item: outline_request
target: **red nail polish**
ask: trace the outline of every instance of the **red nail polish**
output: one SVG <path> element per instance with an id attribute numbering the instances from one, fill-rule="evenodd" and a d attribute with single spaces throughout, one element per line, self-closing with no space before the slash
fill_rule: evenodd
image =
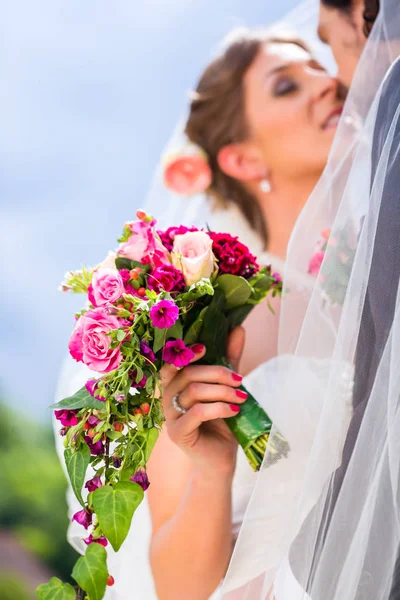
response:
<path id="1" fill-rule="evenodd" d="M 240 398 L 242 399 L 246 399 L 248 397 L 248 393 L 244 392 L 246 391 L 239 390 L 235 390 L 236 395 Z"/>
<path id="2" fill-rule="evenodd" d="M 205 348 L 206 347 L 202 344 L 196 344 L 191 347 L 191 348 L 194 353 L 197 354 L 201 353 Z"/>
<path id="3" fill-rule="evenodd" d="M 237 382 L 241 382 L 243 379 L 244 378 L 240 375 L 236 373 L 232 373 L 232 378 Z"/>
<path id="4" fill-rule="evenodd" d="M 240 406 L 234 404 L 230 404 L 230 407 L 232 411 L 236 413 L 240 412 Z"/>

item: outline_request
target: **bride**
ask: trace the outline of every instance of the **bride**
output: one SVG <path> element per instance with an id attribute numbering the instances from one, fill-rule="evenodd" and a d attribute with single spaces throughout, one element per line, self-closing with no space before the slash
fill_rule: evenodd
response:
<path id="1" fill-rule="evenodd" d="M 220 597 L 219 585 L 227 568 L 238 531 L 256 478 L 220 418 L 236 414 L 245 398 L 234 390 L 245 375 L 245 385 L 274 417 L 274 394 L 277 346 L 278 319 L 264 304 L 255 309 L 245 325 L 247 336 L 239 373 L 234 374 L 219 367 L 188 367 L 177 374 L 169 369 L 164 372 L 164 395 L 167 424 L 148 465 L 150 484 L 147 503 L 143 503 L 135 514 L 130 534 L 118 556 L 109 550 L 109 572 L 114 576 L 115 586 L 107 591 L 107 599 L 204 599 Z M 275 270 L 282 270 L 289 237 L 306 200 L 320 177 L 326 163 L 343 103 L 340 86 L 314 58 L 303 42 L 268 35 L 262 32 L 242 31 L 229 39 L 223 51 L 204 71 L 192 100 L 185 129 L 188 139 L 206 152 L 213 180 L 207 192 L 211 208 L 206 220 L 211 229 L 238 235 L 265 264 L 271 264 Z M 68 396 L 89 377 L 83 367 L 70 363 L 65 366 L 58 391 L 58 398 Z M 239 329 L 232 335 L 227 353 L 238 370 L 244 337 Z M 83 551 L 80 528 L 71 523 L 68 538 L 78 551 Z M 179 394 L 179 403 L 188 413 L 182 416 L 172 408 L 172 399 Z M 71 516 L 78 509 L 70 491 L 68 498 Z M 270 535 L 278 540 L 280 527 L 278 522 Z M 264 332 L 268 343 L 259 344 L 260 332 Z M 199 349 L 197 357 L 201 357 L 204 349 Z"/>

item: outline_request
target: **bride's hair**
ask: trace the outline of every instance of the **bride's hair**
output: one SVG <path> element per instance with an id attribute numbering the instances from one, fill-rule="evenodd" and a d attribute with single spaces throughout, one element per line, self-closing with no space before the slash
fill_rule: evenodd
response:
<path id="1" fill-rule="evenodd" d="M 266 244 L 268 240 L 267 226 L 257 199 L 249 192 L 241 182 L 225 174 L 220 168 L 218 162 L 219 151 L 226 145 L 245 141 L 248 135 L 248 127 L 245 115 L 243 79 L 265 43 L 293 43 L 309 51 L 307 45 L 299 39 L 272 36 L 264 31 L 251 31 L 246 29 L 233 32 L 226 40 L 221 54 L 208 65 L 201 77 L 196 90 L 191 97 L 190 111 L 185 131 L 188 138 L 203 149 L 207 153 L 213 177 L 212 184 L 207 193 L 220 204 L 234 203 L 239 208 L 251 226 L 262 238 Z"/>

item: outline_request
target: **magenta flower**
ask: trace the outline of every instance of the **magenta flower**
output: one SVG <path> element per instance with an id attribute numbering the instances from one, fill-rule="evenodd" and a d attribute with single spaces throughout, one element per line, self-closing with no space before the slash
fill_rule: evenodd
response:
<path id="1" fill-rule="evenodd" d="M 94 397 L 100 401 L 104 401 L 106 400 L 98 395 L 100 394 L 96 394 L 97 384 L 98 386 L 98 380 L 94 379 L 90 379 L 85 383 L 85 387 L 92 397 Z"/>
<path id="2" fill-rule="evenodd" d="M 142 340 L 140 343 L 140 350 L 141 354 L 153 363 L 157 362 L 156 361 L 155 355 L 154 353 L 149 346 L 147 342 Z"/>
<path id="3" fill-rule="evenodd" d="M 69 427 L 77 425 L 79 422 L 79 420 L 76 414 L 77 411 L 73 410 L 55 410 L 54 413 L 57 420 L 59 420 L 64 427 Z"/>
<path id="4" fill-rule="evenodd" d="M 186 289 L 185 279 L 181 271 L 180 271 L 172 265 L 161 265 L 152 272 L 148 279 L 148 288 L 154 290 L 158 293 L 163 290 L 167 292 L 175 293 L 183 291 Z"/>
<path id="5" fill-rule="evenodd" d="M 316 276 L 318 275 L 325 255 L 325 251 L 319 251 L 314 254 L 309 263 L 308 269 L 308 273 L 311 275 Z"/>
<path id="6" fill-rule="evenodd" d="M 85 488 L 88 489 L 89 492 L 94 492 L 95 490 L 103 485 L 100 477 L 98 476 L 96 476 L 90 480 L 87 481 L 85 485 Z"/>
<path id="7" fill-rule="evenodd" d="M 92 427 L 95 427 L 102 421 L 96 417 L 97 416 L 91 415 L 90 415 L 87 420 L 88 424 Z"/>
<path id="8" fill-rule="evenodd" d="M 150 311 L 150 318 L 153 326 L 162 329 L 171 327 L 175 324 L 179 317 L 179 309 L 176 305 L 172 300 L 161 300 L 152 307 Z"/>
<path id="9" fill-rule="evenodd" d="M 150 484 L 146 470 L 143 468 L 139 468 L 135 474 L 135 475 L 130 478 L 130 481 L 136 483 L 142 487 L 143 491 L 146 491 L 150 485 Z"/>
<path id="10" fill-rule="evenodd" d="M 84 509 L 74 514 L 71 520 L 72 522 L 75 521 L 81 525 L 86 529 L 92 524 L 92 512 L 86 509 Z"/>
<path id="11" fill-rule="evenodd" d="M 108 542 L 107 538 L 103 535 L 100 537 L 96 539 L 95 540 L 91 534 L 89 537 L 83 540 L 87 545 L 90 545 L 92 543 L 96 543 L 100 544 L 104 547 L 107 547 L 108 543 Z"/>
<path id="12" fill-rule="evenodd" d="M 93 443 L 92 439 L 88 436 L 84 436 L 84 440 L 88 446 L 90 450 L 91 454 L 95 456 L 104 454 L 104 448 L 103 443 L 100 439 L 98 442 Z"/>
<path id="13" fill-rule="evenodd" d="M 175 235 L 182 235 L 188 232 L 197 232 L 199 229 L 193 226 L 189 228 L 183 225 L 177 227 L 171 227 L 164 231 L 159 231 L 157 232 L 160 238 L 163 245 L 168 251 L 172 251 L 174 243 Z"/>
<path id="14" fill-rule="evenodd" d="M 173 365 L 178 368 L 182 367 L 187 366 L 194 357 L 194 352 L 184 344 L 183 340 L 177 339 L 178 340 L 168 341 L 164 347 L 162 356 L 164 361 L 169 364 Z"/>

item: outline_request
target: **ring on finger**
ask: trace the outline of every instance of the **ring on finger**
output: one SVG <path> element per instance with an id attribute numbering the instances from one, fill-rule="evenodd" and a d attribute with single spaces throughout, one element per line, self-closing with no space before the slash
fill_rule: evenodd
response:
<path id="1" fill-rule="evenodd" d="M 187 413 L 189 411 L 183 407 L 182 406 L 179 401 L 179 394 L 177 394 L 173 397 L 172 401 L 172 405 L 175 410 L 180 414 L 183 415 Z"/>

